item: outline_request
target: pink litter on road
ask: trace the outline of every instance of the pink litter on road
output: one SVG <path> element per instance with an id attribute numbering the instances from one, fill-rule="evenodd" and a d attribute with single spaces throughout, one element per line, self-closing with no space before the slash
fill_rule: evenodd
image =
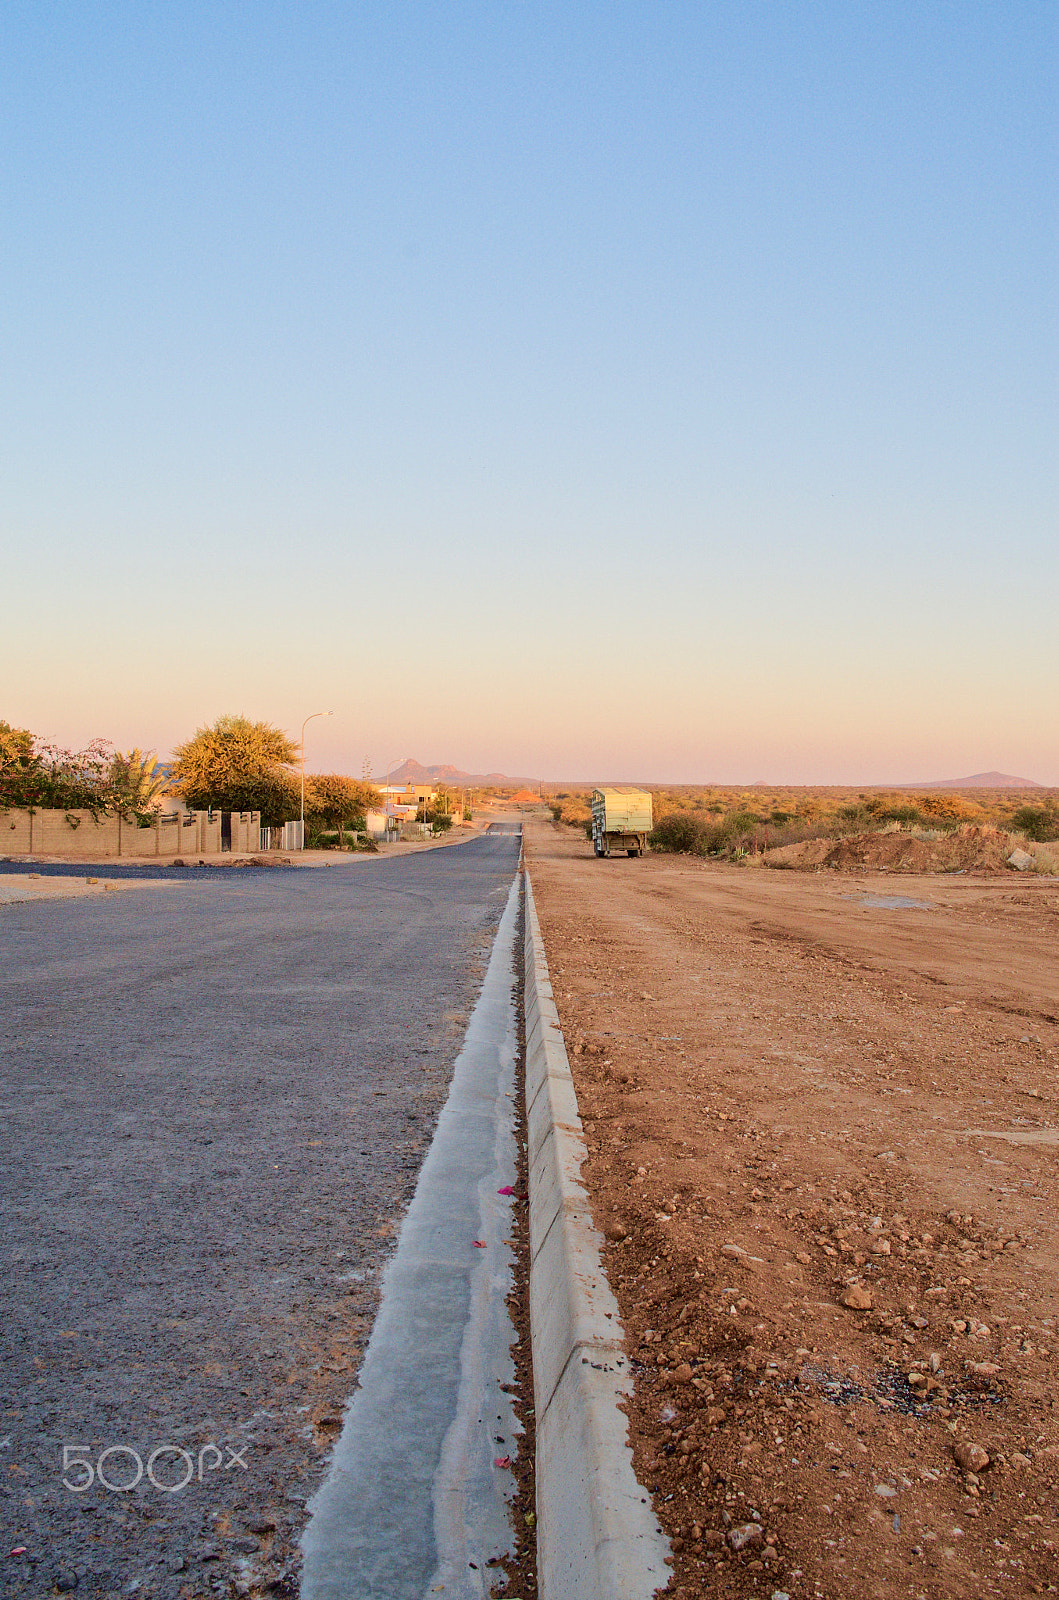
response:
<path id="1" fill-rule="evenodd" d="M 511 1460 L 510 1456 L 502 1456 L 504 1457 L 494 1458 L 494 1467 L 499 1468 L 509 1468 L 511 1464 Z"/>
<path id="2" fill-rule="evenodd" d="M 498 1194 L 504 1196 L 510 1196 L 515 1194 L 515 1188 L 512 1186 L 507 1186 L 500 1188 L 497 1192 Z"/>
<path id="3" fill-rule="evenodd" d="M 475 1248 L 487 1248 L 486 1241 L 479 1240 L 475 1240 L 473 1243 Z"/>

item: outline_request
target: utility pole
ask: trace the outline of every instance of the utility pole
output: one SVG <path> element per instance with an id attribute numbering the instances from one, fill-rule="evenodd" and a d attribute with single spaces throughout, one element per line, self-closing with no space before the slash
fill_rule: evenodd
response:
<path id="1" fill-rule="evenodd" d="M 331 716 L 335 714 L 332 710 L 310 714 L 303 722 L 301 732 L 301 806 L 300 810 L 301 828 L 301 848 L 304 849 L 305 780 L 305 732 L 308 722 L 318 717 Z"/>

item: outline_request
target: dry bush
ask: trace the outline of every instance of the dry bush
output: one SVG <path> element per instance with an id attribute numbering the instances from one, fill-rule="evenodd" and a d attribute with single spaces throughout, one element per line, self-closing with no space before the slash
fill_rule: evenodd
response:
<path id="1" fill-rule="evenodd" d="M 1024 833 L 1027 839 L 1059 839 L 1059 791 L 1034 790 L 1032 805 L 1027 804 L 1026 791 L 994 790 L 942 791 L 758 785 L 751 787 L 708 785 L 646 785 L 652 794 L 655 824 L 650 840 L 655 849 L 732 858 L 816 839 L 841 839 L 865 833 L 906 831 L 942 837 L 967 824 L 990 825 Z M 577 827 L 586 826 L 591 820 L 590 790 L 559 790 L 551 806 L 556 820 Z M 1027 823 L 1021 830 L 1015 817 L 1021 815 Z"/>

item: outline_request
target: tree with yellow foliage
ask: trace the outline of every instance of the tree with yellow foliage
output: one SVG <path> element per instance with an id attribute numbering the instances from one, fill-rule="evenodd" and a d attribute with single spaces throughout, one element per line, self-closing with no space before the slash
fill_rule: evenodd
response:
<path id="1" fill-rule="evenodd" d="M 242 716 L 226 714 L 209 727 L 199 728 L 191 739 L 176 748 L 172 786 L 190 808 L 260 812 L 263 825 L 276 826 L 299 815 L 299 792 L 294 773 L 299 759 L 299 749 L 281 729 L 267 722 L 253 722 Z"/>
<path id="2" fill-rule="evenodd" d="M 383 802 L 377 789 L 370 783 L 339 774 L 318 774 L 306 777 L 305 812 L 307 825 L 312 823 L 318 829 L 338 832 L 355 825 L 362 826 L 365 813 L 369 810 L 382 810 Z"/>

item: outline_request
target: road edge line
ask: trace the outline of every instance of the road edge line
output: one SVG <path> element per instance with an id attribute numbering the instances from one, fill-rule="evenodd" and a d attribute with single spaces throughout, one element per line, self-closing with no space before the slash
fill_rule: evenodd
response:
<path id="1" fill-rule="evenodd" d="M 593 1225 L 589 1198 L 579 1176 L 586 1149 L 569 1062 L 554 1000 L 528 868 L 524 866 L 525 920 L 526 1104 L 530 1225 L 529 1287 L 536 1426 L 537 1565 L 540 1600 L 648 1600 L 669 1580 L 669 1544 L 655 1518 L 647 1492 L 634 1477 L 627 1418 L 619 1406 L 633 1389 L 618 1307 L 602 1264 L 602 1238 Z"/>

